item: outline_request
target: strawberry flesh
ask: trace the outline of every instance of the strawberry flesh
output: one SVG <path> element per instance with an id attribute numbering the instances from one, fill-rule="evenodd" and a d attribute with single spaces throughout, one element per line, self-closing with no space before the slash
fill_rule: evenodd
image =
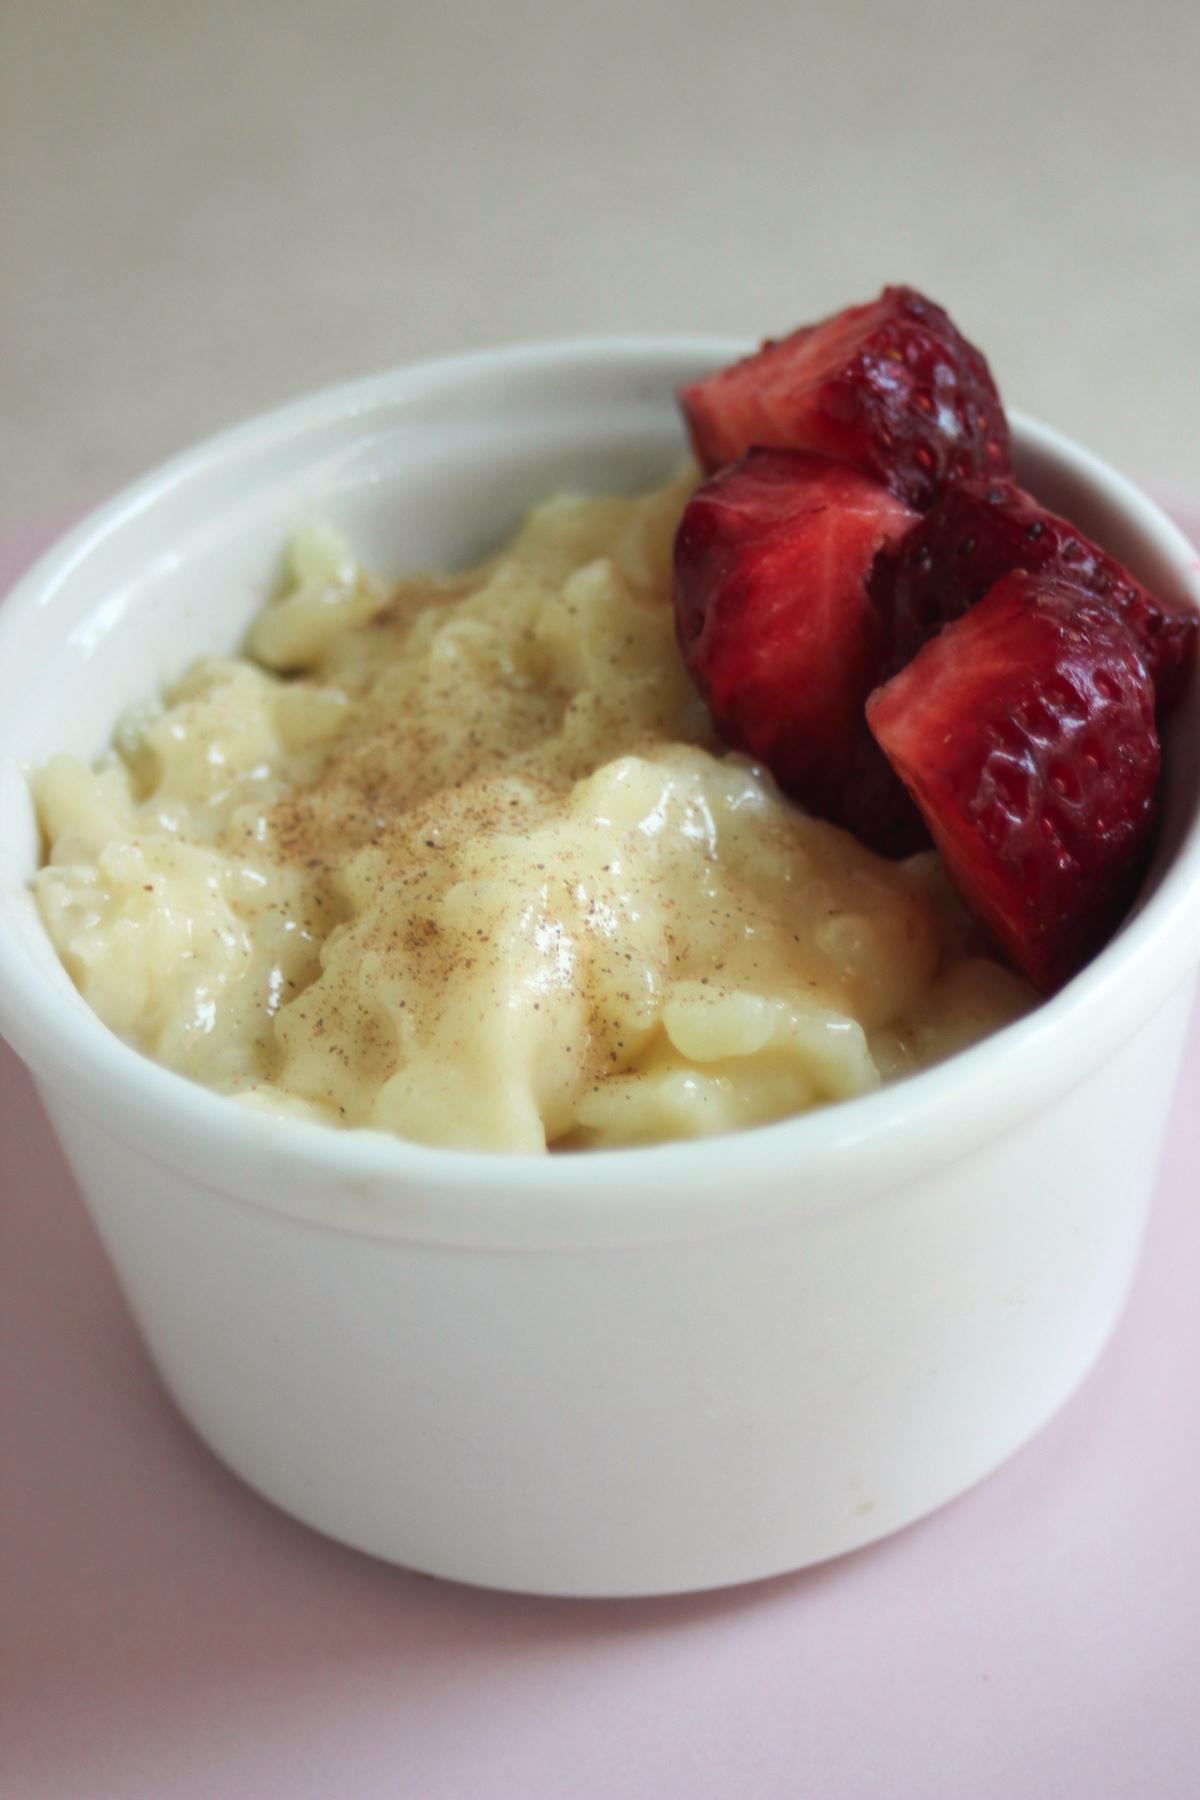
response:
<path id="1" fill-rule="evenodd" d="M 925 644 L 912 661 L 872 694 L 866 707 L 869 726 L 923 814 L 944 861 L 968 903 L 1035 985 L 1047 993 L 1059 987 L 1101 947 L 1134 897 L 1151 839 L 1160 762 L 1152 679 L 1133 633 L 1104 605 L 1052 574 L 1008 573 L 972 608 Z"/>
<path id="2" fill-rule="evenodd" d="M 766 764 L 783 787 L 822 816 L 840 818 L 841 789 L 865 732 L 863 705 L 877 678 L 883 644 L 877 615 L 867 593 L 867 575 L 881 546 L 896 541 L 914 522 L 914 512 L 874 479 L 842 463 L 812 453 L 754 450 L 698 488 L 685 508 L 675 540 L 673 586 L 677 633 L 683 657 L 725 740 Z"/>
<path id="3" fill-rule="evenodd" d="M 901 542 L 881 554 L 871 577 L 871 595 L 880 612 L 888 642 L 886 665 L 889 674 L 904 666 L 929 637 L 973 606 L 1001 576 L 1017 569 L 1060 576 L 1100 601 L 1124 621 L 1141 650 L 1154 681 L 1160 711 L 1177 697 L 1195 656 L 1198 618 L 1187 603 L 1155 597 L 1120 563 L 1063 518 L 1049 511 L 1013 482 L 975 480 L 949 488 Z"/>
<path id="4" fill-rule="evenodd" d="M 881 481 L 908 504 L 921 509 L 930 505 L 947 483 L 974 476 L 1003 477 L 1010 471 L 1009 436 L 1004 412 L 984 356 L 959 333 L 943 309 L 909 287 L 887 287 L 876 300 L 765 343 L 756 353 L 682 390 L 680 400 L 696 457 L 709 473 L 756 446 L 815 451 L 847 461 Z"/>

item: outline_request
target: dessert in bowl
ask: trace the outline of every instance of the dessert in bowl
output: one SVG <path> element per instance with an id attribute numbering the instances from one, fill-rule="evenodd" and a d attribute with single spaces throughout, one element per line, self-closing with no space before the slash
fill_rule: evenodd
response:
<path id="1" fill-rule="evenodd" d="M 1029 985 L 999 965 L 937 867 L 934 852 L 892 863 L 786 799 L 766 771 L 720 744 L 675 646 L 670 548 L 696 474 L 692 471 L 637 498 L 558 497 L 535 508 L 514 539 L 478 569 L 374 584 L 328 531 L 299 538 L 283 588 L 256 619 L 243 656 L 205 661 L 121 723 L 115 752 L 95 767 L 56 756 L 32 780 L 48 856 L 34 883 L 43 921 L 85 999 L 128 1043 L 239 1100 L 340 1127 L 374 1127 L 420 1143 L 525 1153 L 651 1142 L 753 1125 L 867 1091 L 981 1036 L 1035 1003 Z"/>
<path id="2" fill-rule="evenodd" d="M 29 575 L 0 613 L 3 702 L 3 1026 L 33 1072 L 157 1365 L 185 1413 L 224 1459 L 277 1503 L 348 1542 L 436 1574 L 549 1593 L 638 1593 L 710 1586 L 797 1567 L 884 1534 L 961 1491 L 1026 1439 L 1081 1379 L 1108 1335 L 1131 1277 L 1200 951 L 1194 693 L 1172 721 L 1158 846 L 1133 917 L 1079 976 L 1024 1018 L 928 1072 L 836 1107 L 716 1139 L 538 1158 L 436 1148 L 236 1105 L 137 1054 L 88 1011 L 53 952 L 29 890 L 41 853 L 25 772 L 64 750 L 89 759 L 102 751 L 120 714 L 203 657 L 229 655 L 270 593 L 282 543 L 304 517 L 328 518 L 373 570 L 463 566 L 495 548 L 530 504 L 559 489 L 636 492 L 665 477 L 680 453 L 673 396 L 740 346 L 650 341 L 502 351 L 404 371 L 299 403 L 182 458 L 86 523 Z M 1196 592 L 1189 550 L 1149 502 L 1085 454 L 1031 422 L 1016 423 L 1016 467 L 1027 485 L 1089 530 L 1157 591 Z"/>

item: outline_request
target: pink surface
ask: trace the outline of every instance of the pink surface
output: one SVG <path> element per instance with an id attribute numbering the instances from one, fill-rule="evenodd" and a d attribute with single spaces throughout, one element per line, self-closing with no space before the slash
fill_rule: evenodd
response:
<path id="1" fill-rule="evenodd" d="M 21 1066 L 0 1046 L 0 1795 L 5 1800 L 325 1800 L 500 1800 L 727 1800 L 952 1795 L 967 1800 L 1194 1800 L 1200 1793 L 1200 1373 L 1200 1018 L 1197 1011 L 1140 1278 L 1116 1339 L 1078 1397 L 1026 1452 L 967 1498 L 883 1544 L 808 1573 L 713 1596 L 646 1602 L 548 1602 L 495 1596 L 412 1576 L 337 1547 L 287 1520 L 227 1475 L 172 1411 L 148 1366 Z M 35 529 L 0 548 L 0 590 L 45 534 Z"/>

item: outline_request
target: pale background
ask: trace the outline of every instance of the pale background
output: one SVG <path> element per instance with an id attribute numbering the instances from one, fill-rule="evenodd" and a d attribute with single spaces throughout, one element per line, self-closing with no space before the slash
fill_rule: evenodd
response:
<path id="1" fill-rule="evenodd" d="M 60 520 L 208 431 L 309 388 L 426 353 L 555 333 L 777 331 L 904 279 L 942 299 L 988 353 L 1008 399 L 1073 433 L 1195 515 L 1200 495 L 1200 10 L 1195 0 L 786 5 L 768 0 L 459 1 L 427 6 L 360 0 L 0 0 L 0 590 Z M 162 1398 L 16 1059 L 0 1051 L 0 1792 L 18 1800 L 862 1800 L 949 1795 L 958 1800 L 1193 1800 L 1200 1791 L 1199 1314 L 1196 1307 L 1198 1014 L 1147 1251 L 1129 1313 L 1092 1380 L 1034 1445 L 970 1497 L 884 1545 L 799 1577 L 714 1597 L 608 1606 L 516 1600 L 422 1580 L 342 1550 L 284 1519 L 217 1467 Z"/>
<path id="2" fill-rule="evenodd" d="M 905 279 L 943 301 L 988 354 L 1007 399 L 1065 429 L 1176 501 L 1200 494 L 1200 7 L 1188 0 L 1033 0 L 924 6 L 913 0 L 788 5 L 782 0 L 336 0 L 0 0 L 0 528 L 100 499 L 157 460 L 225 423 L 315 386 L 432 352 L 546 335 L 668 330 L 765 335 Z"/>

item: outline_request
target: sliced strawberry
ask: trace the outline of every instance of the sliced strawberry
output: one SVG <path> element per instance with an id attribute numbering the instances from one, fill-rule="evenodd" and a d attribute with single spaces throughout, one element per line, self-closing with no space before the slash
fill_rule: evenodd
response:
<path id="1" fill-rule="evenodd" d="M 896 860 L 930 847 L 930 833 L 917 806 L 866 725 L 865 714 L 860 719 L 853 750 L 829 816 L 877 853 Z"/>
<path id="2" fill-rule="evenodd" d="M 695 452 L 705 471 L 713 471 L 755 446 L 813 450 L 845 460 L 878 477 L 905 501 L 921 509 L 931 503 L 947 482 L 973 476 L 1005 476 L 1010 469 L 1007 421 L 984 356 L 962 337 L 942 309 L 909 287 L 888 287 L 875 302 L 852 308 L 764 345 L 758 352 L 681 391 L 680 399 Z"/>
<path id="3" fill-rule="evenodd" d="M 1174 700 L 1194 659 L 1198 620 L 1195 611 L 1183 601 L 1159 598 L 1143 587 L 1124 566 L 1062 517 L 1048 511 L 1013 482 L 976 480 L 950 487 L 902 541 L 881 555 L 871 577 L 871 593 L 883 620 L 889 643 L 888 672 L 901 668 L 936 631 L 968 610 L 1001 576 L 1016 569 L 1060 575 L 1104 603 L 1125 622 L 1140 647 L 1155 683 L 1160 709 Z"/>
<path id="4" fill-rule="evenodd" d="M 842 463 L 809 453 L 755 450 L 699 487 L 684 510 L 675 541 L 673 590 L 678 638 L 685 661 L 725 740 L 767 764 L 780 783 L 816 812 L 837 818 L 842 784 L 864 732 L 864 702 L 877 677 L 881 647 L 879 621 L 867 592 L 866 577 L 880 546 L 897 540 L 916 515 L 875 480 Z"/>
<path id="5" fill-rule="evenodd" d="M 907 666 L 872 694 L 866 708 L 869 726 L 917 802 L 948 868 L 968 903 L 1037 986 L 1051 992 L 1101 948 L 1134 896 L 1152 832 L 1160 754 L 1155 728 L 1153 683 L 1133 635 L 1102 605 L 1056 577 L 1019 572 L 1003 577 L 977 605 L 927 643 Z"/>

